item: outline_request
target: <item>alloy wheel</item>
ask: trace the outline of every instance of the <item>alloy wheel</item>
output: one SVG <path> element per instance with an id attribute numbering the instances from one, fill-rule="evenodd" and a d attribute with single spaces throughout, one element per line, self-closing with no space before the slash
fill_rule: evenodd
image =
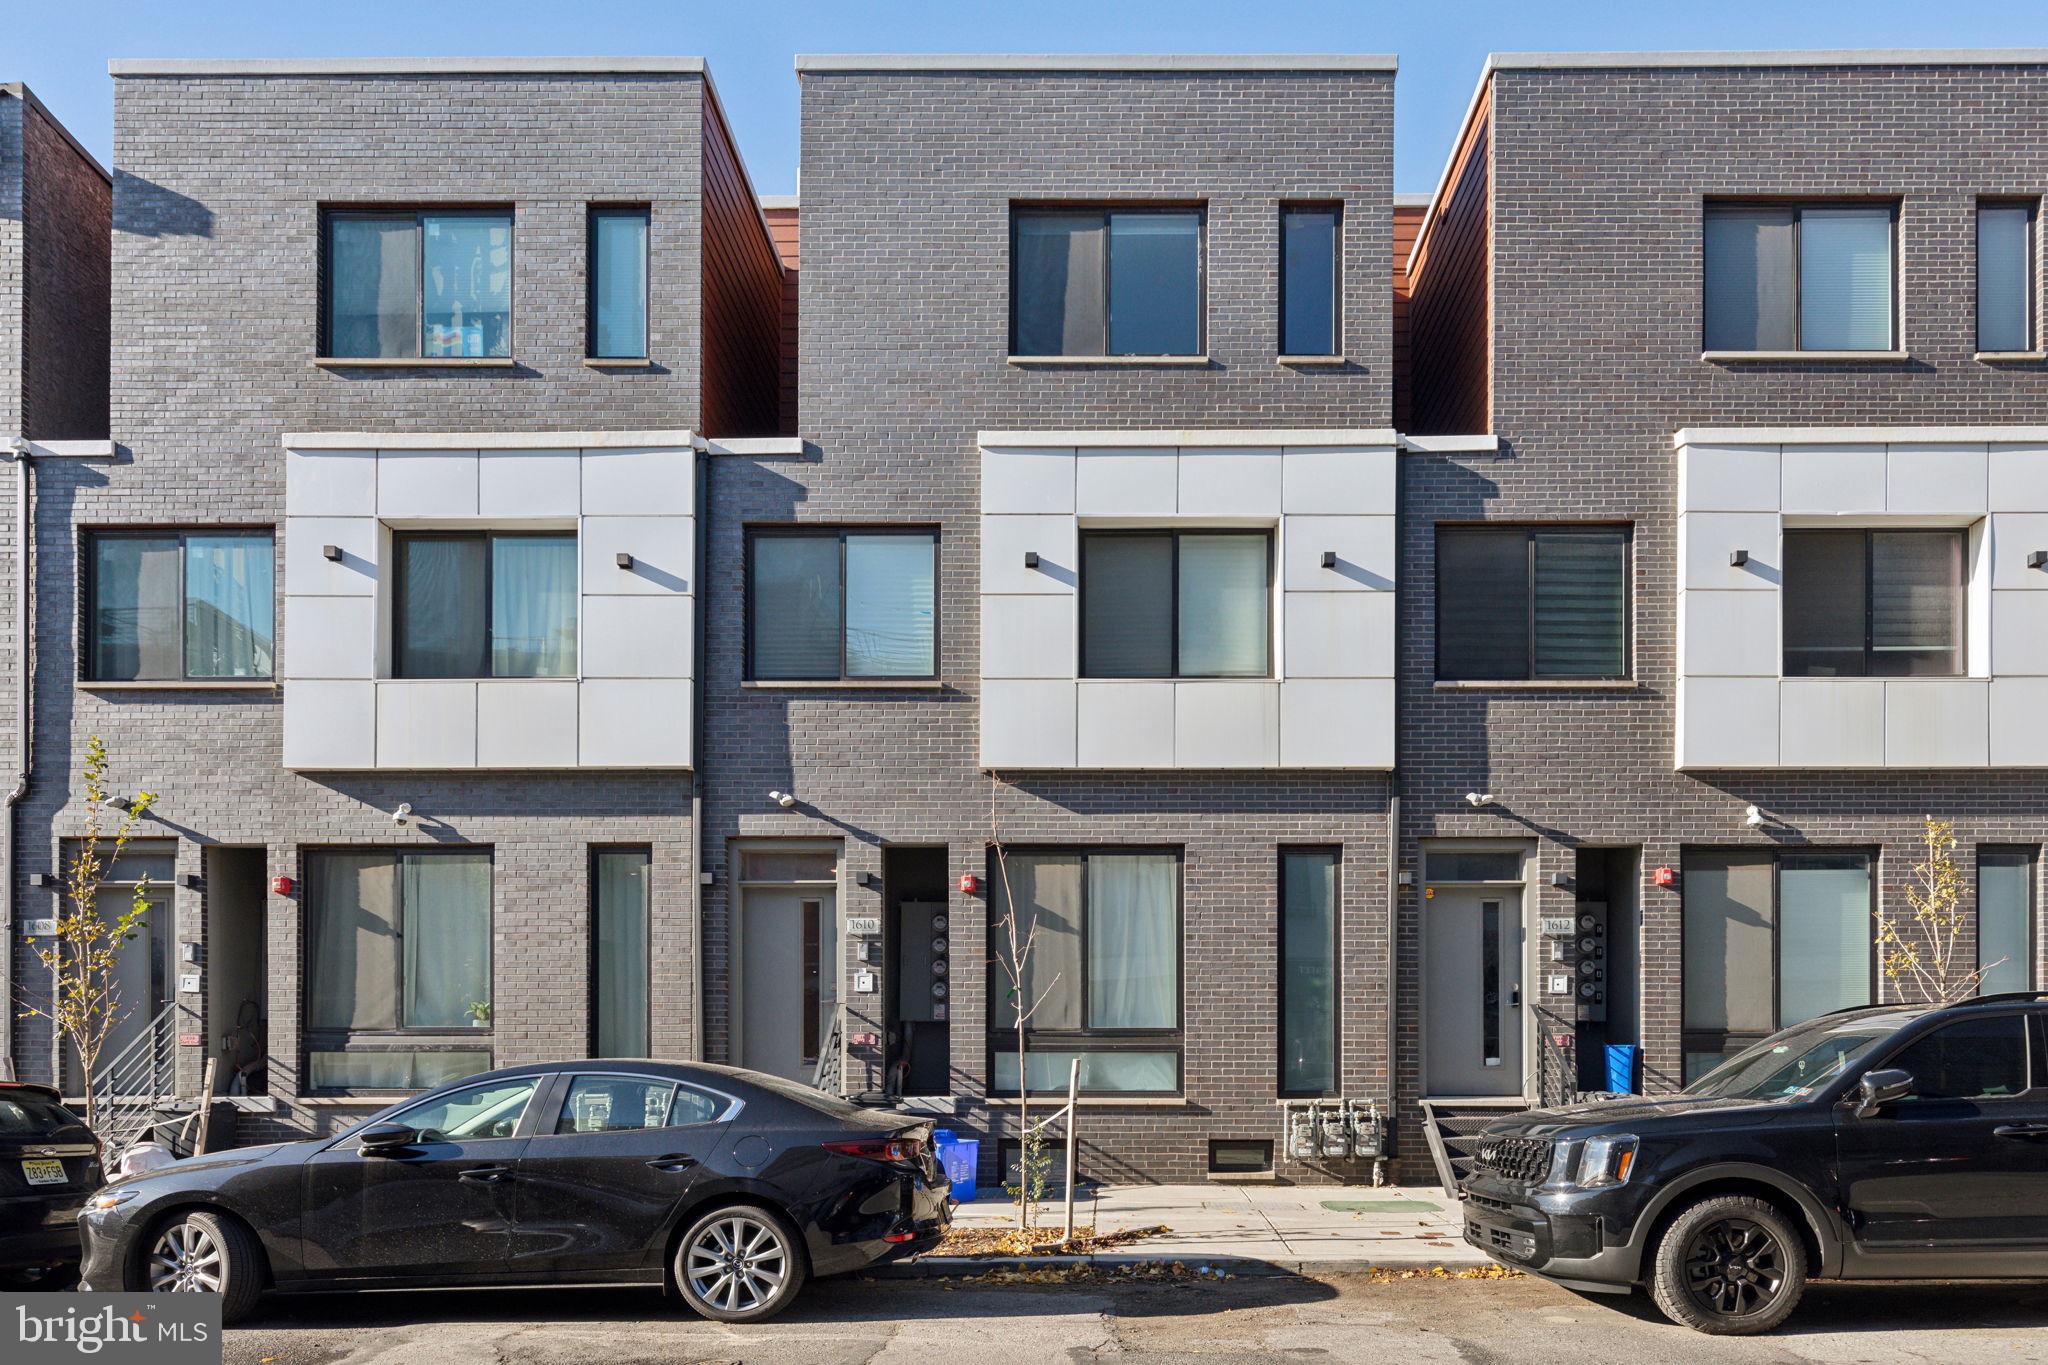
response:
<path id="1" fill-rule="evenodd" d="M 189 1221 L 172 1223 L 159 1236 L 149 1252 L 149 1289 L 153 1292 L 204 1292 L 217 1293 L 221 1292 L 223 1264 L 221 1249 L 206 1230 Z"/>
<path id="2" fill-rule="evenodd" d="M 1726 1319 L 1749 1317 L 1767 1311 L 1781 1294 L 1786 1280 L 1784 1247 L 1769 1230 L 1748 1219 L 1732 1218 L 1709 1223 L 1696 1232 L 1687 1247 L 1685 1263 L 1686 1285 L 1691 1298 L 1704 1311 Z"/>
<path id="3" fill-rule="evenodd" d="M 742 1214 L 731 1214 L 710 1224 L 692 1241 L 685 1258 L 685 1273 L 694 1294 L 711 1307 L 737 1313 L 749 1312 L 775 1299 L 786 1282 L 789 1269 L 789 1252 L 776 1230 L 761 1220 Z"/>

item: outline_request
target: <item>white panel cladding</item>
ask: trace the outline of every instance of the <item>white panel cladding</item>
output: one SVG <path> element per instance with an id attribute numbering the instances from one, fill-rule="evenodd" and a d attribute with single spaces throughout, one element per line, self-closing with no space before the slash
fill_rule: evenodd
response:
<path id="1" fill-rule="evenodd" d="M 286 682 L 284 763 L 290 768 L 685 767 L 690 765 L 695 543 L 695 456 L 687 433 L 633 433 L 629 439 L 662 443 L 622 446 L 603 433 L 576 433 L 553 445 L 532 435 L 459 437 L 476 448 L 440 449 L 431 438 L 396 436 L 378 449 L 354 448 L 361 438 L 297 437 L 305 447 L 288 449 L 281 677 Z M 578 673 L 559 680 L 403 680 L 390 677 L 391 575 L 384 570 L 394 531 L 423 526 L 450 529 L 575 529 L 579 542 Z M 321 554 L 328 543 L 341 549 L 338 563 Z M 634 557 L 630 569 L 616 564 L 620 552 Z"/>
<path id="2" fill-rule="evenodd" d="M 1070 678 L 1076 677 L 1078 636 L 1077 597 L 1071 593 L 1059 595 L 992 595 L 983 597 L 980 627 L 982 677 L 986 679 Z"/>
<path id="3" fill-rule="evenodd" d="M 476 685 L 476 763 L 482 768 L 547 768 L 576 766 L 578 755 L 578 684 L 575 680 L 548 681 L 523 679 L 479 681 Z"/>
<path id="4" fill-rule="evenodd" d="M 1078 684 L 1077 727 L 1077 765 L 1084 768 L 1117 769 L 1166 769 L 1175 767 L 1175 683 L 1160 681 L 1121 682 L 1094 680 Z"/>
<path id="5" fill-rule="evenodd" d="M 981 450 L 982 763 L 989 768 L 1387 768 L 1393 758 L 1394 588 L 1397 575 L 1396 456 L 1392 446 L 1359 445 L 1360 433 L 1332 433 L 1328 445 L 1300 444 L 1312 434 L 1290 431 L 1232 441 L 1228 432 L 1048 433 L 1042 443 L 1031 433 L 1008 432 Z M 1078 679 L 1079 536 L 1094 527 L 1267 528 L 1275 534 L 1273 674 L 1260 680 Z M 1282 740 L 1283 693 L 1295 678 L 1309 684 L 1283 705 L 1296 722 L 1294 738 Z M 1333 568 L 1321 566 L 1326 550 L 1337 555 Z"/>
<path id="6" fill-rule="evenodd" d="M 2048 571 L 2027 568 L 2027 553 L 2048 549 L 2048 445 L 1987 442 L 1985 431 L 1915 428 L 1887 441 L 1884 429 L 1864 428 L 1833 438 L 1826 430 L 1713 433 L 1711 444 L 1679 445 L 1679 550 L 1680 563 L 1677 765 L 1682 768 L 1970 768 L 2048 765 L 2048 727 L 2030 707 L 2048 703 L 2048 591 Z M 1782 585 L 1781 530 L 1786 526 L 1969 527 L 1965 676 L 1950 678 L 1871 679 L 1783 678 L 1779 603 Z M 1735 548 L 1750 552 L 1746 566 L 1727 564 Z"/>

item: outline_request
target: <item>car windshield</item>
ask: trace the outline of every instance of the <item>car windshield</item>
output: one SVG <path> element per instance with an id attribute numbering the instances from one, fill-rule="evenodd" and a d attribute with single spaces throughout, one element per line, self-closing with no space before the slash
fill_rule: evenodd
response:
<path id="1" fill-rule="evenodd" d="M 1878 1021 L 1867 1019 L 1818 1021 L 1781 1033 L 1730 1059 L 1683 1090 L 1689 1096 L 1770 1101 L 1802 1097 L 1833 1078 L 1897 1032 L 1898 1020 L 1889 1018 Z"/>

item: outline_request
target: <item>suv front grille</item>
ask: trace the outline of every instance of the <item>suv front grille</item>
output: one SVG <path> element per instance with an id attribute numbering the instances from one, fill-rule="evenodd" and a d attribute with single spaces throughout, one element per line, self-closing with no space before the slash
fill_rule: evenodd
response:
<path id="1" fill-rule="evenodd" d="M 1540 1182 L 1548 1173 L 1551 1164 L 1553 1148 L 1548 1140 L 1529 1137 L 1484 1138 L 1475 1155 L 1475 1167 L 1509 1181 L 1528 1184 Z"/>

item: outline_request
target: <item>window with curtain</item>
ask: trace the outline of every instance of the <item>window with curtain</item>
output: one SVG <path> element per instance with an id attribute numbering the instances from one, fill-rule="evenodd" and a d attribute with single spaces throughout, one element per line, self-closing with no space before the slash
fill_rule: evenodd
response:
<path id="1" fill-rule="evenodd" d="M 595 1056 L 636 1058 L 649 1056 L 650 980 L 650 889 L 651 849 L 597 849 L 593 854 L 592 1009 Z"/>
<path id="2" fill-rule="evenodd" d="M 937 531 L 810 528 L 754 529 L 748 538 L 748 676 L 753 680 L 828 681 L 871 679 L 935 679 Z"/>
<path id="3" fill-rule="evenodd" d="M 1908 676 L 1960 675 L 1965 669 L 1965 530 L 1787 530 L 1783 536 L 1783 672 L 1787 677 Z"/>
<path id="4" fill-rule="evenodd" d="M 1979 982 L 1980 995 L 2032 990 L 2034 953 L 2034 891 L 2036 850 L 2032 848 L 1982 848 L 1978 854 L 1977 891 L 1977 964 L 1982 973 Z"/>
<path id="5" fill-rule="evenodd" d="M 512 214 L 509 209 L 445 210 L 330 210 L 323 214 L 322 356 L 340 359 L 465 358 L 507 357 L 511 354 Z"/>
<path id="6" fill-rule="evenodd" d="M 397 562 L 394 613 L 396 676 L 404 678 L 574 677 L 577 670 L 578 565 L 576 536 L 570 532 L 434 532 L 399 532 L 392 538 Z"/>
<path id="7" fill-rule="evenodd" d="M 1262 531 L 1097 531 L 1081 534 L 1081 676 L 1093 678 L 1262 677 L 1271 675 L 1271 533 Z"/>
<path id="8" fill-rule="evenodd" d="M 86 550 L 86 678 L 95 681 L 211 681 L 270 678 L 274 670 L 274 543 L 271 531 L 165 530 L 88 532 Z"/>
<path id="9" fill-rule="evenodd" d="M 1015 1093 L 1018 1084 L 1016 1030 L 1023 1001 L 1030 1086 L 1034 1091 L 1065 1089 L 1070 1061 L 1080 1061 L 1082 1089 L 1099 1092 L 1171 1094 L 1180 1089 L 1180 857 L 1166 850 L 1106 850 L 1010 851 L 1000 858 L 991 853 L 989 937 L 991 1077 L 995 1090 Z M 1008 953 L 1007 917 L 1016 906 L 1018 940 L 1037 934 L 1019 987 L 1015 990 L 1001 963 Z"/>
<path id="10" fill-rule="evenodd" d="M 2034 249 L 2036 207 L 2034 203 L 1985 201 L 1978 204 L 1976 226 L 1977 351 L 1988 353 L 2025 353 L 2035 348 L 2033 315 L 2035 306 Z"/>
<path id="11" fill-rule="evenodd" d="M 1287 849 L 1281 853 L 1280 919 L 1280 1094 L 1290 1096 L 1328 1095 L 1338 1092 L 1338 851 L 1333 849 Z"/>
<path id="12" fill-rule="evenodd" d="M 1798 205 L 1708 203 L 1703 221 L 1704 349 L 1711 351 L 1889 351 L 1897 348 L 1895 265 L 1897 206 L 1893 204 Z"/>
<path id="13" fill-rule="evenodd" d="M 493 1015 L 491 857 L 487 851 L 465 849 L 403 850 L 310 850 L 306 855 L 305 1012 L 310 1080 L 315 1089 L 407 1089 L 488 1067 Z"/>
<path id="14" fill-rule="evenodd" d="M 1202 298 L 1203 212 L 1198 209 L 1097 209 L 1064 207 L 1014 209 L 1011 236 L 1011 354 L 1024 356 L 1197 355 L 1202 347 Z"/>
<path id="15" fill-rule="evenodd" d="M 1875 996 L 1874 858 L 1868 852 L 1686 850 L 1682 862 L 1682 1042 L 1687 1082 L 1771 1033 L 1840 1008 L 1869 1003 Z"/>
<path id="16" fill-rule="evenodd" d="M 1442 526 L 1437 533 L 1437 678 L 1449 681 L 1598 680 L 1626 678 L 1629 671 L 1629 528 L 1615 527 Z"/>
<path id="17" fill-rule="evenodd" d="M 1288 356 L 1334 356 L 1340 353 L 1341 206 L 1336 204 L 1284 206 L 1281 213 L 1280 354 Z"/>
<path id="18" fill-rule="evenodd" d="M 649 210 L 644 207 L 592 207 L 588 222 L 588 323 L 587 356 L 596 359 L 645 358 L 648 352 Z"/>

